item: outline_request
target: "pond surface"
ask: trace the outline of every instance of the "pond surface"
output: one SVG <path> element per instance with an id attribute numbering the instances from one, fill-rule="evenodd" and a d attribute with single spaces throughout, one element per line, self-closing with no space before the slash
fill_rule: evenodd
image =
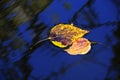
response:
<path id="1" fill-rule="evenodd" d="M 5 1 L 0 1 L 0 11 L 1 9 L 0 16 L 0 80 L 120 80 L 120 49 L 120 22 L 120 1 L 118 0 L 43 0 L 45 1 L 39 0 L 22 0 L 24 1 L 18 0 L 7 0 Z M 55 46 L 48 40 L 42 42 L 34 46 L 35 43 L 41 40 L 48 38 L 50 30 L 54 26 L 59 23 L 68 24 L 72 24 L 80 28 L 91 31 L 84 37 L 93 42 L 97 42 L 96 44 L 92 44 L 92 47 L 89 53 L 85 55 L 70 55 L 61 48 Z"/>

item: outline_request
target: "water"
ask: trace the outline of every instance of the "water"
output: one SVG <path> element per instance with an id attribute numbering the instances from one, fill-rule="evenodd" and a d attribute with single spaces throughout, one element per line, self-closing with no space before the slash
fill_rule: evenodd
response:
<path id="1" fill-rule="evenodd" d="M 119 80 L 120 78 L 120 61 L 119 56 L 120 32 L 120 5 L 119 7 L 120 1 L 118 0 L 50 0 L 34 0 L 36 1 L 29 0 L 25 0 L 21 1 L 21 0 L 16 1 L 12 0 L 8 0 L 4 1 L 0 1 L 0 11 L 1 9 L 0 16 L 0 80 Z M 84 37 L 92 41 L 97 42 L 97 44 L 93 44 L 90 52 L 86 55 L 79 55 L 73 56 L 68 54 L 61 48 L 55 46 L 48 40 L 41 43 L 35 46 L 32 46 L 40 40 L 47 38 L 49 35 L 50 29 L 55 25 L 61 23 L 65 23 L 69 24 L 73 23 L 75 26 L 91 31 Z"/>

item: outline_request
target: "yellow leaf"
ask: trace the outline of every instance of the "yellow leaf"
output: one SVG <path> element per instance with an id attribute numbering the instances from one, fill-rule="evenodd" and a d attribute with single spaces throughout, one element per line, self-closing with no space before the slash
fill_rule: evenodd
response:
<path id="1" fill-rule="evenodd" d="M 75 26 L 72 24 L 59 24 L 55 26 L 51 29 L 50 34 L 49 38 L 50 37 L 51 38 L 51 42 L 56 46 L 63 48 L 68 46 L 69 45 L 70 45 L 79 38 L 83 37 L 83 36 L 89 32 L 88 30 L 84 30 Z"/>

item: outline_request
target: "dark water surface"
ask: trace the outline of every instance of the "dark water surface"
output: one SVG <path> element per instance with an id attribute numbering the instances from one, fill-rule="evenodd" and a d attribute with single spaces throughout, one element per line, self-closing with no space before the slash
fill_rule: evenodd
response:
<path id="1" fill-rule="evenodd" d="M 120 14 L 120 0 L 1 0 L 0 3 L 0 80 L 120 80 Z M 69 24 L 73 23 L 74 25 L 79 27 L 91 31 L 85 37 L 91 41 L 97 42 L 97 44 L 93 44 L 90 52 L 86 55 L 79 55 L 73 56 L 68 54 L 60 48 L 55 46 L 48 40 L 34 46 L 33 45 L 40 40 L 47 38 L 49 34 L 50 29 L 55 25 L 61 23 L 65 23 Z"/>

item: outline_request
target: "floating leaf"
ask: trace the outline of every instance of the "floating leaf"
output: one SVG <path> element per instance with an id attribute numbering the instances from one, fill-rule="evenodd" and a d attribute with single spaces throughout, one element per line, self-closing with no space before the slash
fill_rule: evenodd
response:
<path id="1" fill-rule="evenodd" d="M 64 52 L 65 50 L 68 54 L 73 55 L 83 54 L 87 54 L 91 48 L 91 42 L 87 39 L 82 37 L 89 32 L 88 30 L 84 30 L 75 26 L 72 24 L 59 24 L 55 26 L 51 29 L 49 37 L 45 39 L 39 41 L 32 46 L 34 46 L 41 42 L 45 41 L 46 40 L 50 40 L 53 44 L 53 45 L 57 46 L 61 48 L 64 48 Z"/>
<path id="2" fill-rule="evenodd" d="M 68 54 L 72 55 L 85 54 L 86 54 L 90 51 L 91 47 L 91 43 L 88 39 L 84 38 L 80 38 L 74 42 L 73 43 L 71 47 L 70 45 L 70 48 L 64 50 L 67 52 L 68 52 Z"/>
<path id="3" fill-rule="evenodd" d="M 52 39 L 50 39 L 52 43 L 56 46 L 63 48 L 69 46 L 70 45 L 79 38 L 83 37 L 85 34 L 89 32 L 90 31 L 84 30 L 82 29 L 77 27 L 72 24 L 59 24 L 55 26 L 51 29 L 50 34 L 50 36 L 48 36 Z"/>

